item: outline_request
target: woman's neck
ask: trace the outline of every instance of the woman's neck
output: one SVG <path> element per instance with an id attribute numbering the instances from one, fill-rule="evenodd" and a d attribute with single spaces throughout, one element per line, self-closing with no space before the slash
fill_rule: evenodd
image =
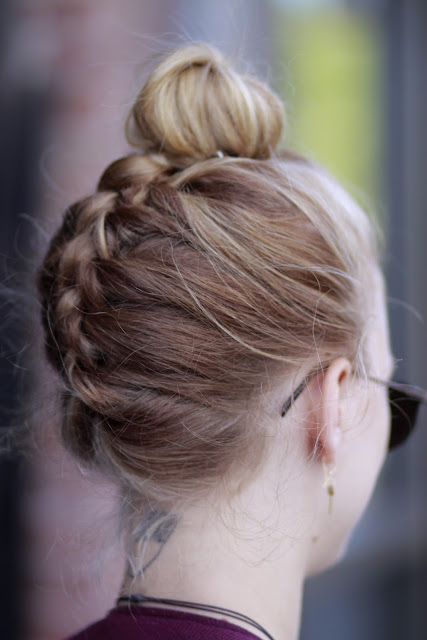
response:
<path id="1" fill-rule="evenodd" d="M 189 511 L 180 519 L 163 515 L 159 529 L 151 526 L 150 540 L 144 542 L 143 572 L 140 568 L 130 566 L 123 583 L 122 593 L 128 595 L 138 593 L 153 597 L 200 603 L 231 609 L 247 616 L 261 625 L 277 640 L 296 640 L 298 635 L 307 550 L 305 542 L 288 537 L 275 516 L 274 523 L 261 518 L 257 520 L 248 513 L 237 519 L 232 511 L 219 515 L 212 508 L 200 506 Z M 262 639 L 266 637 L 249 626 L 230 619 L 235 624 L 240 624 Z M 224 614 L 207 613 L 211 616 L 225 618 Z"/>

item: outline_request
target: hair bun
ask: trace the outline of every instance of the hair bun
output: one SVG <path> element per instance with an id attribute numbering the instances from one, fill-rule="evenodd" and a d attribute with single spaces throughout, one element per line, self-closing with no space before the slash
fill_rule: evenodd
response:
<path id="1" fill-rule="evenodd" d="M 205 44 L 185 46 L 164 59 L 151 74 L 137 97 L 127 123 L 127 134 L 130 142 L 145 152 L 164 152 L 176 166 L 184 166 L 193 162 L 215 156 L 219 151 L 227 155 L 261 159 L 269 157 L 278 144 L 284 124 L 284 113 L 281 101 L 267 86 L 257 79 L 237 73 L 217 50 Z"/>

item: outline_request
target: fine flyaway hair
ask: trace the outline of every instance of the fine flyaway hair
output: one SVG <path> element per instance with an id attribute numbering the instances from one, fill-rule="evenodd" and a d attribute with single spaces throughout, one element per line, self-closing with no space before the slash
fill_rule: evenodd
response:
<path id="1" fill-rule="evenodd" d="M 156 67 L 138 94 L 125 128 L 135 151 L 107 166 L 94 193 L 69 206 L 41 264 L 38 280 L 48 358 L 61 377 L 63 410 L 62 437 L 67 448 L 84 464 L 105 472 L 119 484 L 137 514 L 147 503 L 163 505 L 208 491 L 228 474 L 258 464 L 265 444 L 251 411 L 267 378 L 278 375 L 289 380 L 299 371 L 307 373 L 320 363 L 345 355 L 360 369 L 364 359 L 363 343 L 369 311 L 372 270 L 378 261 L 375 233 L 366 214 L 326 171 L 307 158 L 279 146 L 286 120 L 281 100 L 258 78 L 240 74 L 219 51 L 203 43 L 177 49 Z"/>

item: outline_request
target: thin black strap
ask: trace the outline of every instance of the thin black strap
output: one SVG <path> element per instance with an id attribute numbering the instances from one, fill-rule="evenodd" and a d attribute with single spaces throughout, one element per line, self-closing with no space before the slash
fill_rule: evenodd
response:
<path id="1" fill-rule="evenodd" d="M 295 400 L 299 397 L 310 381 L 312 376 L 309 376 L 311 377 L 307 379 L 302 382 L 288 399 L 282 408 L 281 417 L 284 417 L 287 412 Z"/>
<path id="2" fill-rule="evenodd" d="M 258 623 L 247 616 L 238 612 L 217 606 L 213 606 L 200 603 L 195 603 L 170 599 L 166 599 L 150 597 L 139 594 L 133 594 L 128 596 L 120 596 L 117 600 L 117 605 L 121 602 L 127 602 L 137 604 L 150 603 L 177 606 L 184 608 L 206 611 L 210 611 L 216 613 L 223 613 L 242 622 L 245 622 L 262 632 L 270 640 L 274 640 L 274 638 Z"/>
<path id="3" fill-rule="evenodd" d="M 281 413 L 281 417 L 284 417 L 287 412 L 291 406 L 301 394 L 310 382 L 314 377 L 316 375 L 326 369 L 328 365 L 324 365 L 317 369 L 308 375 L 303 381 L 294 391 L 285 403 L 282 409 Z"/>

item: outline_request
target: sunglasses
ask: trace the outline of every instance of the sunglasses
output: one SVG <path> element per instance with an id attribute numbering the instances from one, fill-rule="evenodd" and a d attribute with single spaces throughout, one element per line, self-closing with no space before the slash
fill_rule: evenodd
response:
<path id="1" fill-rule="evenodd" d="M 419 408 L 422 403 L 427 403 L 427 392 L 419 387 L 401 382 L 396 382 L 386 381 L 376 378 L 368 378 L 372 381 L 387 386 L 391 417 L 391 428 L 388 449 L 391 450 L 402 444 L 410 435 L 414 429 Z M 284 417 L 297 398 L 299 397 L 311 380 L 319 371 L 319 369 L 310 375 L 298 386 L 285 403 L 282 409 L 281 416 Z"/>

